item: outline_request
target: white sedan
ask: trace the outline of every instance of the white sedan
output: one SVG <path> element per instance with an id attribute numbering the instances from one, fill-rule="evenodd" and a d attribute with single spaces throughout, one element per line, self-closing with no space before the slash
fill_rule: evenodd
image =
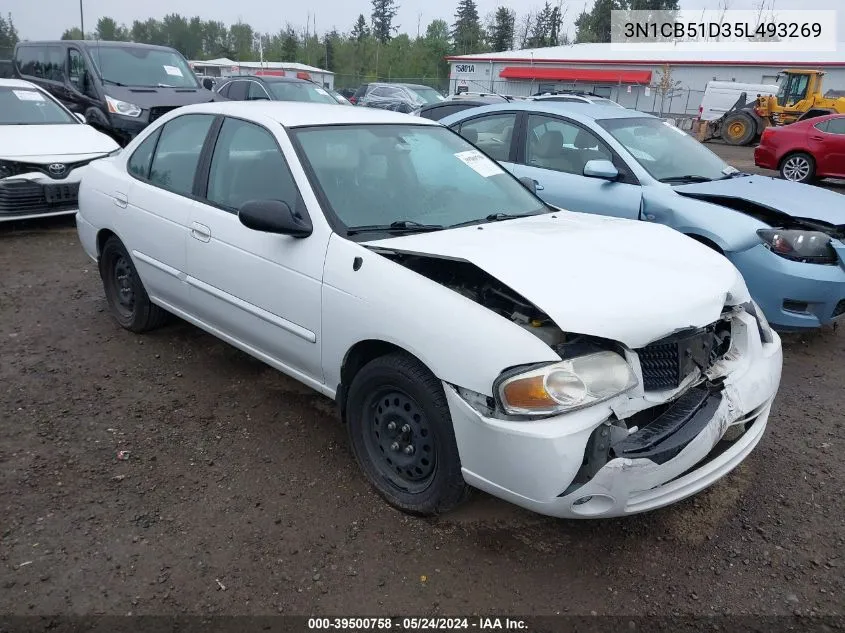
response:
<path id="1" fill-rule="evenodd" d="M 76 213 L 79 182 L 86 166 L 93 161 L 119 149 L 118 145 L 113 139 L 85 124 L 83 118 L 73 114 L 46 92 L 27 81 L 0 79 L 0 222 L 38 217 Z"/>
<path id="2" fill-rule="evenodd" d="M 740 274 L 726 259 L 669 228 L 563 211 L 546 206 L 530 190 L 455 133 L 431 121 L 382 110 L 289 103 L 231 102 L 184 107 L 153 123 L 119 155 L 93 164 L 82 182 L 77 226 L 83 248 L 99 267 L 111 313 L 122 326 L 136 333 L 151 330 L 174 313 L 335 400 L 348 427 L 352 449 L 367 479 L 393 506 L 417 514 L 441 513 L 461 502 L 471 485 L 535 511 L 561 517 L 602 517 L 624 515 L 662 507 L 706 488 L 741 462 L 761 439 L 781 377 L 781 342 L 751 300 Z"/>

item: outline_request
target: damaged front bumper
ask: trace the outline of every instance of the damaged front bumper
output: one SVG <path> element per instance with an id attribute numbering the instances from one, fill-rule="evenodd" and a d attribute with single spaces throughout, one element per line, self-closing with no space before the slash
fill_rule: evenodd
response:
<path id="1" fill-rule="evenodd" d="M 446 389 L 465 480 L 474 487 L 544 515 L 571 518 L 622 516 L 664 507 L 708 487 L 739 464 L 756 446 L 764 431 L 781 376 L 782 358 L 780 339 L 774 334 L 772 343 L 762 343 L 755 317 L 743 311 L 733 315 L 730 351 L 707 372 L 708 381 L 688 381 L 674 392 L 633 392 L 589 408 L 537 421 L 509 421 L 485 416 L 449 385 Z M 652 409 L 661 411 L 638 430 L 634 422 Z M 601 453 L 607 458 L 596 463 L 592 457 Z M 603 433 L 608 445 L 597 448 Z"/>

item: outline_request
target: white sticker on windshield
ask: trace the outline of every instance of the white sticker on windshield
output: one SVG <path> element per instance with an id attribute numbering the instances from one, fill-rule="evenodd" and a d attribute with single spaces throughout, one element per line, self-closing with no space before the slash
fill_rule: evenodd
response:
<path id="1" fill-rule="evenodd" d="M 503 173 L 503 170 L 493 161 L 477 150 L 470 150 L 454 154 L 454 156 L 463 162 L 472 169 L 485 178 Z"/>
<path id="2" fill-rule="evenodd" d="M 31 90 L 13 90 L 13 92 L 18 99 L 22 101 L 36 101 L 40 102 L 45 101 L 44 96 L 39 92 Z"/>
<path id="3" fill-rule="evenodd" d="M 171 76 L 183 77 L 182 70 L 177 67 L 165 65 L 163 67 L 166 73 Z"/>
<path id="4" fill-rule="evenodd" d="M 319 88 L 315 88 L 315 91 L 319 94 L 323 95 L 324 96 L 329 96 L 329 93 L 323 89 L 318 87 Z"/>

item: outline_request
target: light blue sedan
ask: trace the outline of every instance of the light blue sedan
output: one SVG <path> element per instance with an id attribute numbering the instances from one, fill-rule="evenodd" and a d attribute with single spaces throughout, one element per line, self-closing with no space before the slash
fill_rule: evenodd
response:
<path id="1" fill-rule="evenodd" d="M 520 178 L 533 179 L 538 194 L 549 204 L 570 210 L 662 223 L 676 229 L 724 254 L 743 274 L 752 295 L 773 325 L 783 330 L 815 328 L 845 315 L 845 196 L 824 189 L 761 176 L 740 173 L 685 132 L 657 118 L 636 111 L 598 105 L 546 102 L 516 102 L 464 110 L 441 120 Z"/>

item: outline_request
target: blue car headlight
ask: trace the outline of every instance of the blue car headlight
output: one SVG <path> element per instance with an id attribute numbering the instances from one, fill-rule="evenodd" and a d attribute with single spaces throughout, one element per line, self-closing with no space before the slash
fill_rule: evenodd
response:
<path id="1" fill-rule="evenodd" d="M 826 234 L 820 231 L 793 230 L 773 228 L 774 229 L 759 229 L 757 234 L 768 249 L 778 255 L 791 260 L 807 263 L 826 264 L 835 264 L 837 260 L 836 253 L 831 245 L 831 238 Z"/>

